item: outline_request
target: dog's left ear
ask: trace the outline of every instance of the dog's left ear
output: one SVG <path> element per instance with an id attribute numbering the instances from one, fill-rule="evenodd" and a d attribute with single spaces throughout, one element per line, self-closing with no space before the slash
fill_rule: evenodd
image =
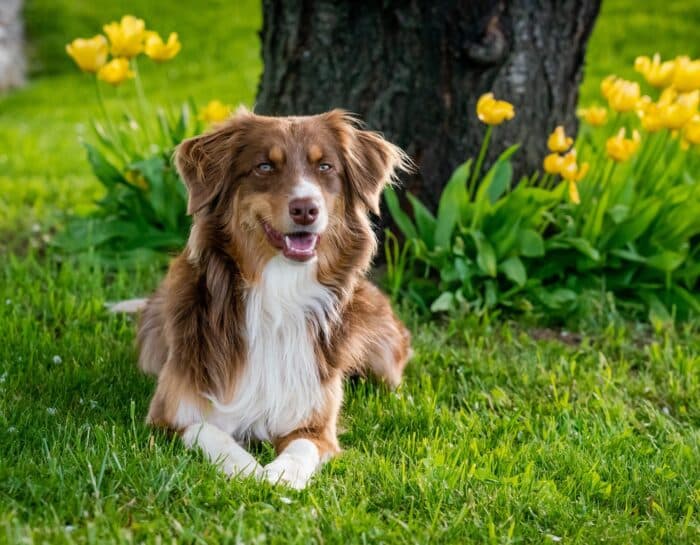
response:
<path id="1" fill-rule="evenodd" d="M 343 155 L 345 173 L 351 190 L 369 210 L 378 215 L 380 210 L 380 201 L 382 192 L 386 185 L 395 181 L 399 171 L 409 172 L 413 171 L 413 165 L 406 153 L 398 147 L 384 139 L 380 134 L 359 128 L 357 120 L 347 113 L 341 110 L 334 110 L 326 114 L 328 123 L 334 131 L 339 140 Z"/>
<path id="2" fill-rule="evenodd" d="M 244 109 L 239 109 L 235 115 L 205 134 L 185 140 L 177 148 L 175 154 L 175 165 L 187 188 L 188 194 L 187 214 L 192 215 L 212 203 L 225 185 L 231 182 L 230 178 L 240 136 L 246 124 L 254 115 Z"/>

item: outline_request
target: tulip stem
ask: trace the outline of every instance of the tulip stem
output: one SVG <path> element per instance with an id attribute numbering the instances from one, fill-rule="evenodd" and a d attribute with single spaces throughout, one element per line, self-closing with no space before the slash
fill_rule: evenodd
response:
<path id="1" fill-rule="evenodd" d="M 682 163 L 685 162 L 686 156 L 680 146 L 680 138 L 671 147 L 670 156 L 667 152 L 663 155 L 666 160 L 662 175 L 656 180 L 656 187 L 663 187 L 664 184 L 670 177 L 679 175 Z M 665 141 L 666 144 L 670 136 L 670 132 Z"/>
<path id="2" fill-rule="evenodd" d="M 94 81 L 98 103 L 110 133 L 111 139 L 116 149 L 122 156 L 122 158 L 128 156 L 124 152 L 120 136 L 107 111 L 101 87 L 98 78 L 94 77 Z"/>
<path id="3" fill-rule="evenodd" d="M 493 125 L 489 125 L 486 131 L 472 176 L 468 186 L 468 192 L 470 200 L 473 198 L 473 195 L 476 191 L 476 184 L 477 180 L 480 175 L 484 160 L 490 141 L 493 129 Z"/>
<path id="4" fill-rule="evenodd" d="M 653 180 L 653 174 L 659 161 L 664 159 L 667 149 L 668 142 L 670 135 L 669 131 L 665 130 L 663 134 L 656 133 L 654 147 L 650 150 L 645 159 L 644 165 L 639 169 L 641 174 L 640 178 L 645 188 L 656 185 L 656 181 Z"/>
<path id="5" fill-rule="evenodd" d="M 576 212 L 576 219 L 578 223 L 582 216 L 584 209 L 587 216 L 593 218 L 598 216 L 599 209 L 602 205 L 602 197 L 606 190 L 609 190 L 610 182 L 618 164 L 612 160 L 608 160 L 608 164 L 606 164 L 601 175 L 593 186 L 590 192 L 585 199 L 581 199 L 581 204 L 586 206 L 578 206 Z M 593 241 L 599 237 L 597 233 L 586 232 L 594 227 L 587 222 L 583 222 L 583 230 L 580 234 L 584 237 Z M 602 180 L 603 183 L 599 185 L 598 180 Z"/>
<path id="6" fill-rule="evenodd" d="M 652 134 L 646 141 L 641 153 L 639 155 L 634 170 L 634 174 L 644 174 L 649 167 L 653 171 L 659 150 L 665 146 L 665 138 L 657 132 Z"/>
<path id="7" fill-rule="evenodd" d="M 102 91 L 100 87 L 99 81 L 97 78 L 93 78 L 95 84 L 96 94 L 100 108 L 107 124 L 108 124 L 110 131 L 114 134 L 114 128 L 111 120 L 107 112 L 105 105 L 103 96 Z"/>
<path id="8" fill-rule="evenodd" d="M 601 187 L 601 194 L 610 183 L 611 179 L 612 179 L 617 166 L 617 162 L 613 161 L 612 162 L 611 166 L 609 169 L 606 177 L 605 178 L 604 182 Z"/>
<path id="9" fill-rule="evenodd" d="M 146 114 L 149 110 L 143 88 L 137 61 L 135 57 L 132 60 L 132 65 L 135 76 L 135 85 L 136 87 L 143 128 L 149 146 L 154 143 L 151 138 L 150 132 L 148 126 L 148 118 Z"/>

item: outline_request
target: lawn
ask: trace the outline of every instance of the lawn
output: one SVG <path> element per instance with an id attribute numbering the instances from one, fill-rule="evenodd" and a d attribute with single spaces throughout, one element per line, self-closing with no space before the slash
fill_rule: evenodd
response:
<path id="1" fill-rule="evenodd" d="M 260 67 L 256 33 L 261 23 L 258 2 L 207 1 L 165 10 L 161 1 L 27 0 L 33 79 L 25 89 L 0 99 L 0 337 L 0 543 L 196 542 L 201 543 L 594 543 L 696 543 L 700 541 L 700 336 L 696 323 L 664 328 L 598 317 L 584 334 L 553 331 L 488 317 L 425 324 L 404 308 L 403 315 L 415 335 L 416 354 L 401 390 L 392 393 L 364 380 L 347 385 L 342 438 L 345 453 L 325 467 L 308 490 L 298 493 L 253 482 L 223 479 L 199 454 L 185 451 L 177 441 L 142 425 L 153 383 L 135 369 L 134 320 L 104 312 L 104 303 L 152 290 L 163 272 L 156 265 L 132 271 L 107 271 L 91 258 L 71 261 L 44 247 L 66 212 L 88 208 L 97 191 L 78 141 L 96 110 L 90 81 L 76 71 L 62 49 L 72 37 L 93 35 L 102 23 L 128 12 L 136 13 L 161 32 L 178 31 L 184 46 L 178 62 L 146 70 L 146 89 L 160 102 L 178 102 L 192 96 L 200 105 L 215 97 L 230 103 L 253 103 Z M 626 75 L 637 53 L 700 54 L 700 10 L 694 2 L 607 0 L 591 42 L 581 102 L 593 100 L 601 76 L 613 71 Z M 273 453 L 264 445 L 255 454 L 267 462 Z"/>

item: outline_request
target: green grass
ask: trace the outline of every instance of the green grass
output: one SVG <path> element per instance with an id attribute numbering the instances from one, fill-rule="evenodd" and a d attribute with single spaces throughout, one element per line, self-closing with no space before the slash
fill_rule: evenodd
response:
<path id="1" fill-rule="evenodd" d="M 563 537 L 565 542 L 630 542 L 696 542 L 700 537 L 700 431 L 700 338 L 694 329 L 648 338 L 648 332 L 611 327 L 572 347 L 557 341 L 534 341 L 519 325 L 469 322 L 420 326 L 409 316 L 417 353 L 403 387 L 395 394 L 364 381 L 347 387 L 341 440 L 347 452 L 326 466 L 309 489 L 300 493 L 247 481 L 227 481 L 196 453 L 185 451 L 179 443 L 142 425 L 153 383 L 134 368 L 133 320 L 104 312 L 103 301 L 130 295 L 153 285 L 157 270 L 111 276 L 89 265 L 59 267 L 31 257 L 6 263 L 0 285 L 0 389 L 0 541 L 100 542 L 157 540 L 253 542 L 264 535 L 272 543 L 334 543 L 549 542 L 548 535 Z M 257 454 L 268 461 L 272 452 L 262 447 Z"/>
<path id="2" fill-rule="evenodd" d="M 682 543 L 700 542 L 700 334 L 693 324 L 656 332 L 643 325 L 600 325 L 576 344 L 544 339 L 521 324 L 472 318 L 462 322 L 423 324 L 406 308 L 403 314 L 415 335 L 416 352 L 403 387 L 395 394 L 364 381 L 347 386 L 341 441 L 346 453 L 326 466 L 308 490 L 299 493 L 245 481 L 226 481 L 199 454 L 185 451 L 179 443 L 142 425 L 153 383 L 136 370 L 132 318 L 106 314 L 103 302 L 149 292 L 163 273 L 155 267 L 109 273 L 90 261 L 66 259 L 43 247 L 64 212 L 89 206 L 97 191 L 77 139 L 96 110 L 90 80 L 76 72 L 62 48 L 72 37 L 93 35 L 103 22 L 132 11 L 161 31 L 178 30 L 184 46 L 180 59 L 145 71 L 147 90 L 159 101 L 178 102 L 192 96 L 201 104 L 212 98 L 252 104 L 260 68 L 256 33 L 260 23 L 259 4 L 222 1 L 173 8 L 155 0 L 132 2 L 32 0 L 27 9 L 34 78 L 28 87 L 0 100 L 0 249 L 6 248 L 0 266 L 0 542 L 102 543 L 106 542 L 289 543 L 556 543 Z M 692 2 L 607 0 L 592 40 L 582 93 L 586 100 L 596 94 L 599 77 L 613 71 L 627 76 L 632 59 L 639 53 L 700 54 L 696 34 L 700 15 Z M 263 461 L 273 456 L 268 446 L 255 449 Z"/>

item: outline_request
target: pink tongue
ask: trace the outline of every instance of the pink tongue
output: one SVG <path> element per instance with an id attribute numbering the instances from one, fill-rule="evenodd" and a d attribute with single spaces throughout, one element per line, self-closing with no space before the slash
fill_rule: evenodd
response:
<path id="1" fill-rule="evenodd" d="M 285 249 L 288 252 L 292 254 L 306 254 L 314 251 L 317 239 L 317 235 L 312 233 L 306 233 L 293 236 L 288 235 L 284 237 Z"/>

